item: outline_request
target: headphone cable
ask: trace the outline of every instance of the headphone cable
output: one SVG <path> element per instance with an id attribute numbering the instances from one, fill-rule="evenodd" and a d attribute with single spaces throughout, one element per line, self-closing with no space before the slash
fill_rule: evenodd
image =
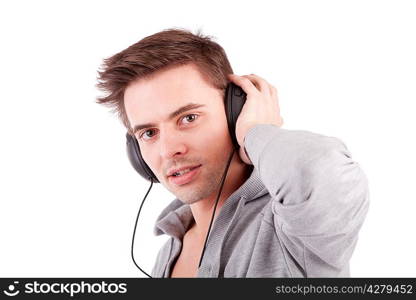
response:
<path id="1" fill-rule="evenodd" d="M 149 178 L 151 182 L 151 183 L 149 188 L 146 194 L 141 203 L 136 219 L 134 227 L 133 235 L 132 239 L 131 250 L 131 256 L 134 263 L 139 270 L 143 273 L 150 278 L 153 278 L 141 268 L 140 267 L 136 262 L 134 256 L 134 242 L 137 225 L 140 213 L 142 209 L 144 202 L 148 195 L 153 185 L 153 181 L 151 177 Z"/>
<path id="2" fill-rule="evenodd" d="M 233 150 L 228 160 L 226 169 L 225 170 L 222 177 L 219 191 L 214 207 L 210 223 L 206 237 L 198 266 L 198 268 L 200 267 L 202 262 L 206 247 L 210 232 L 213 222 L 217 206 L 222 190 L 229 167 L 233 156 L 235 151 L 234 147 Z"/>
<path id="3" fill-rule="evenodd" d="M 202 262 L 206 247 L 211 229 L 213 222 L 217 206 L 223 187 L 228 170 L 233 156 L 235 151 L 235 149 L 234 148 L 228 160 L 226 168 L 221 179 L 220 189 L 215 202 L 214 208 L 210 222 L 207 234 L 205 240 L 198 267 L 199 268 Z M 153 181 L 151 177 L 149 178 L 151 182 L 151 184 L 148 190 L 141 203 L 135 222 L 133 234 L 131 248 L 131 256 L 134 263 L 139 270 L 147 276 L 147 277 L 152 278 L 149 274 L 144 271 L 136 262 L 134 256 L 134 245 L 135 235 L 137 227 L 139 217 L 144 203 L 153 185 Z"/>

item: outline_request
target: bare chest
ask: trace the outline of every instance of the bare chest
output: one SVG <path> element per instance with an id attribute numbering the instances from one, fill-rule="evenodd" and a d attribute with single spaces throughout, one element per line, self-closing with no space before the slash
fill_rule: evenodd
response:
<path id="1" fill-rule="evenodd" d="M 197 276 L 199 260 L 201 255 L 203 245 L 203 241 L 199 239 L 194 239 L 186 236 L 183 240 L 182 250 L 174 265 L 171 273 L 171 277 L 195 277 Z"/>

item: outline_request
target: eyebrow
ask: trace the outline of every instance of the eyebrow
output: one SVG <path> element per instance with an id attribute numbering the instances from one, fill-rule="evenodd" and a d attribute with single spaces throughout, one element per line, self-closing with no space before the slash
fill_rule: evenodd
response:
<path id="1" fill-rule="evenodd" d="M 190 103 L 186 105 L 179 108 L 173 112 L 169 114 L 168 119 L 169 120 L 170 120 L 183 113 L 187 111 L 205 106 L 204 104 L 200 104 Z M 154 123 L 148 123 L 144 124 L 138 124 L 134 126 L 133 130 L 133 134 L 142 129 L 151 127 L 155 127 L 157 125 Z"/>

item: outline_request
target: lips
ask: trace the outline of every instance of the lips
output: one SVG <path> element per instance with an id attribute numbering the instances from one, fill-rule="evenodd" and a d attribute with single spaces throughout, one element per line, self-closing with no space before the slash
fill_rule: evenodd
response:
<path id="1" fill-rule="evenodd" d="M 201 170 L 201 165 L 198 166 L 189 168 L 182 168 L 178 170 L 179 174 L 183 174 L 178 176 L 172 176 L 174 175 L 168 176 L 168 178 L 170 183 L 176 185 L 183 185 L 189 183 L 195 179 L 199 174 Z M 173 174 L 177 173 L 174 170 Z M 180 171 L 184 171 L 185 172 L 180 172 Z M 186 170 L 189 169 L 191 170 Z"/>
<path id="2" fill-rule="evenodd" d="M 181 168 L 170 170 L 168 173 L 168 177 L 172 177 L 170 176 L 176 177 L 184 175 L 187 172 L 191 171 L 196 168 L 201 166 L 202 165 L 197 165 L 195 166 L 185 166 Z"/>

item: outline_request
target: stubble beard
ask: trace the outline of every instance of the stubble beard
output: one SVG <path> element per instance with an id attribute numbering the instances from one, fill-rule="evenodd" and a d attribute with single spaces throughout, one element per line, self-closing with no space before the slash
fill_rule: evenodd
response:
<path id="1" fill-rule="evenodd" d="M 202 171 L 198 177 L 192 182 L 183 186 L 179 186 L 175 189 L 168 188 L 179 200 L 185 204 L 192 204 L 207 198 L 211 196 L 215 193 L 218 193 L 220 186 L 222 176 L 225 169 L 225 165 L 221 165 L 221 167 L 217 167 L 212 170 L 200 170 Z M 204 166 L 202 164 L 202 169 Z"/>

